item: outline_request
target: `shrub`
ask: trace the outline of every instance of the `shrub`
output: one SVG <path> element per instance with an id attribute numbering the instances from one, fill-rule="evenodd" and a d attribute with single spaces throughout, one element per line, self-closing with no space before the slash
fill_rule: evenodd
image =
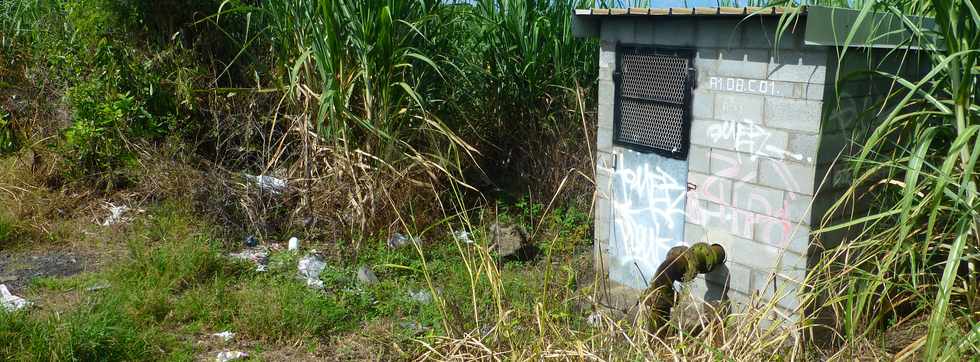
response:
<path id="1" fill-rule="evenodd" d="M 69 91 L 68 96 L 73 107 L 73 125 L 64 132 L 63 154 L 67 159 L 65 173 L 71 180 L 95 176 L 112 184 L 119 181 L 117 170 L 132 158 L 124 142 L 123 132 L 127 133 L 127 127 L 131 119 L 142 115 L 142 111 L 134 98 L 128 94 L 106 93 L 98 82 L 88 82 L 75 87 Z"/>

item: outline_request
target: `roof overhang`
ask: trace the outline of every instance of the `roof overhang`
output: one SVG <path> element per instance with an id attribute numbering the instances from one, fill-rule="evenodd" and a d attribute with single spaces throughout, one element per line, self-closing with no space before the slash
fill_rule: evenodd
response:
<path id="1" fill-rule="evenodd" d="M 578 37 L 595 37 L 599 36 L 601 22 L 610 19 L 649 19 L 646 21 L 656 21 L 669 18 L 674 19 L 698 19 L 713 18 L 744 19 L 755 17 L 793 17 L 797 19 L 805 19 L 804 41 L 806 45 L 816 46 L 888 48 L 903 47 L 920 48 L 917 40 L 908 25 L 915 25 L 920 28 L 935 29 L 935 21 L 930 18 L 911 16 L 901 17 L 888 13 L 874 13 L 861 19 L 859 10 L 817 6 L 804 6 L 799 8 L 777 7 L 742 7 L 648 8 L 583 9 L 577 9 L 573 18 L 573 34 Z M 856 24 L 858 28 L 851 34 Z"/>

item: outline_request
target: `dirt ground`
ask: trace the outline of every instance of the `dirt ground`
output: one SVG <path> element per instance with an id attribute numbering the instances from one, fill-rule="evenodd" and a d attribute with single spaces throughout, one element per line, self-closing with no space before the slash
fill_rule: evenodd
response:
<path id="1" fill-rule="evenodd" d="M 92 256 L 69 250 L 52 250 L 36 251 L 32 250 L 17 253 L 0 255 L 0 284 L 6 284 L 12 293 L 18 293 L 22 291 L 36 278 L 49 277 L 65 277 L 92 270 Z"/>

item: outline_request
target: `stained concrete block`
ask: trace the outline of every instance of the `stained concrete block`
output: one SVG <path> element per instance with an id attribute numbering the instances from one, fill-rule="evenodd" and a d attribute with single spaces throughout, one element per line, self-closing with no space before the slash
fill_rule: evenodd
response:
<path id="1" fill-rule="evenodd" d="M 609 152 L 600 150 L 596 154 L 596 166 L 598 169 L 605 170 L 612 172 L 616 169 L 616 154 Z"/>
<path id="2" fill-rule="evenodd" d="M 782 213 L 784 198 L 784 191 L 763 186 L 740 182 L 735 182 L 733 185 L 733 206 L 744 210 L 748 210 L 760 214 L 770 216 L 778 216 Z"/>
<path id="3" fill-rule="evenodd" d="M 705 242 L 706 234 L 704 230 L 700 225 L 689 223 L 685 223 L 684 234 L 684 241 L 690 245 L 691 244 L 699 242 Z"/>
<path id="4" fill-rule="evenodd" d="M 710 156 L 710 174 L 745 182 L 755 182 L 758 178 L 758 170 L 760 158 L 752 156 L 748 154 L 719 149 L 712 149 Z"/>
<path id="5" fill-rule="evenodd" d="M 804 99 L 811 100 L 817 100 L 819 101 L 824 99 L 825 90 L 825 86 L 822 84 L 816 84 L 808 83 L 802 85 L 803 94 L 802 95 Z"/>
<path id="6" fill-rule="evenodd" d="M 769 55 L 768 50 L 752 49 L 734 49 L 730 50 L 725 50 L 720 52 L 720 57 L 712 74 L 717 76 L 754 79 L 766 79 L 767 75 Z"/>
<path id="7" fill-rule="evenodd" d="M 600 74 L 600 79 L 605 80 L 611 80 L 611 73 L 615 70 L 616 62 L 616 43 L 613 41 L 602 41 L 600 43 L 598 63 Z M 603 77 L 604 74 L 609 77 Z"/>
<path id="8" fill-rule="evenodd" d="M 735 237 L 729 241 L 721 243 L 725 248 L 726 252 L 726 263 L 734 263 L 742 265 L 751 270 L 755 270 L 770 267 L 773 262 L 766 257 L 774 255 L 778 252 L 774 248 L 757 243 L 749 238 Z"/>
<path id="9" fill-rule="evenodd" d="M 713 233 L 720 239 L 729 238 L 734 238 L 751 239 L 753 235 L 753 226 L 755 217 L 754 213 L 736 208 L 728 204 L 722 204 L 706 201 L 706 207 L 701 214 L 703 223 L 709 234 Z"/>
<path id="10" fill-rule="evenodd" d="M 786 157 L 798 162 L 806 164 L 815 164 L 818 158 L 818 153 L 821 136 L 815 134 L 788 133 L 788 139 L 787 152 Z"/>
<path id="11" fill-rule="evenodd" d="M 788 311 L 795 311 L 800 305 L 798 295 L 800 288 L 799 282 L 795 282 L 778 276 L 771 276 L 766 273 L 756 271 L 753 274 L 754 283 L 757 282 L 758 287 L 762 301 L 767 302 L 776 298 L 776 305 Z"/>
<path id="12" fill-rule="evenodd" d="M 715 301 L 727 299 L 743 299 L 741 296 L 751 290 L 751 270 L 742 265 L 736 263 L 726 262 L 710 272 L 699 276 L 694 279 L 689 286 L 689 290 L 694 297 L 704 301 Z"/>
<path id="13" fill-rule="evenodd" d="M 725 264 L 727 268 L 729 278 L 728 281 L 729 289 L 732 291 L 738 292 L 742 294 L 748 294 L 752 289 L 751 269 L 745 265 L 735 262 L 726 262 Z"/>
<path id="14" fill-rule="evenodd" d="M 597 168 L 596 173 L 596 182 L 597 202 L 600 200 L 612 200 L 612 190 L 613 174 L 614 170 Z"/>
<path id="15" fill-rule="evenodd" d="M 599 279 L 604 280 L 608 277 L 609 261 L 609 249 L 608 240 L 596 238 L 593 250 L 594 269 Z"/>
<path id="16" fill-rule="evenodd" d="M 761 79 L 743 78 L 718 75 L 713 73 L 708 73 L 699 68 L 699 74 L 697 88 L 702 89 L 706 89 L 717 92 L 743 94 L 754 96 L 802 98 L 803 91 L 803 87 L 802 83 L 785 82 Z"/>
<path id="17" fill-rule="evenodd" d="M 765 123 L 767 126 L 806 133 L 815 133 L 820 130 L 821 122 L 821 114 L 822 102 L 781 98 L 774 98 L 770 97 L 765 100 L 765 108 L 766 116 Z"/>
<path id="18" fill-rule="evenodd" d="M 753 226 L 754 230 L 754 239 L 759 242 L 780 249 L 785 249 L 801 255 L 806 255 L 809 244 L 809 238 L 810 228 L 805 225 L 801 225 L 785 218 L 758 216 Z"/>
<path id="19" fill-rule="evenodd" d="M 615 103 L 615 84 L 610 80 L 600 80 L 598 83 L 598 92 L 597 90 L 598 102 L 600 108 L 607 107 L 611 110 Z"/>
<path id="20" fill-rule="evenodd" d="M 748 120 L 749 121 L 760 122 L 763 120 L 764 102 L 765 98 L 747 94 L 738 94 L 720 93 L 715 96 L 715 104 L 714 109 L 715 115 L 715 119 L 726 121 L 736 121 L 740 122 Z"/>
<path id="21" fill-rule="evenodd" d="M 709 119 L 713 118 L 714 114 L 714 93 L 704 88 L 699 88 L 692 93 L 692 108 L 691 113 L 693 117 Z"/>
<path id="22" fill-rule="evenodd" d="M 690 171 L 705 173 L 710 172 L 710 155 L 711 149 L 707 147 L 696 145 L 691 145 L 689 149 L 688 160 L 688 166 Z"/>
<path id="23" fill-rule="evenodd" d="M 781 159 L 786 156 L 785 151 L 788 145 L 789 133 L 786 131 L 763 126 L 760 122 L 738 122 L 735 143 L 736 150 L 756 156 L 763 156 L 773 158 Z"/>
<path id="24" fill-rule="evenodd" d="M 813 195 L 814 191 L 815 169 L 811 166 L 783 160 L 779 160 L 761 159 L 759 169 L 759 184 L 777 189 L 789 191 L 805 195 Z"/>
<path id="25" fill-rule="evenodd" d="M 806 268 L 806 260 L 801 255 L 766 244 L 762 244 L 748 239 L 736 239 L 732 248 L 726 248 L 726 256 L 730 254 L 733 262 L 744 264 L 753 270 L 765 273 L 776 273 L 790 275 Z"/>
<path id="26" fill-rule="evenodd" d="M 785 214 L 792 222 L 797 223 L 801 222 L 805 225 L 811 225 L 811 215 L 813 196 L 798 194 L 787 191 L 784 197 L 785 207 Z"/>
<path id="27" fill-rule="evenodd" d="M 688 192 L 689 197 L 694 196 L 697 200 L 702 200 L 725 204 L 731 204 L 731 199 L 732 181 L 722 177 L 695 172 L 689 172 L 688 177 L 688 183 L 693 185 L 695 189 Z"/>
<path id="28" fill-rule="evenodd" d="M 610 235 L 610 223 L 608 219 L 602 219 L 606 222 L 598 223 L 601 219 L 597 218 L 596 219 L 597 222 L 594 229 L 594 237 L 596 241 L 601 240 L 605 243 L 609 243 L 608 242 Z"/>
<path id="29" fill-rule="evenodd" d="M 779 51 L 773 53 L 768 68 L 768 75 L 767 79 L 781 81 L 804 83 L 824 84 L 826 80 L 827 69 L 826 65 L 827 59 L 826 50 L 819 50 L 795 51 Z"/>
<path id="30" fill-rule="evenodd" d="M 692 120 L 690 135 L 691 143 L 707 147 L 731 150 L 735 150 L 735 134 L 736 126 L 734 122 L 728 121 L 721 121 L 705 119 L 696 119 Z"/>
<path id="31" fill-rule="evenodd" d="M 611 216 L 611 202 L 607 200 L 597 200 L 594 207 L 596 225 L 604 224 L 607 225 L 601 228 L 597 226 L 595 229 L 595 238 L 604 242 L 608 242 L 610 226 L 612 221 Z"/>
<path id="32" fill-rule="evenodd" d="M 702 215 L 707 206 L 706 205 L 706 201 L 701 200 L 694 196 L 686 197 L 685 218 L 685 222 L 692 224 L 699 225 L 703 225 L 703 219 Z"/>
<path id="33" fill-rule="evenodd" d="M 600 127 L 597 128 L 597 150 L 607 152 L 612 152 L 613 146 L 613 129 L 610 127 L 608 127 L 604 124 L 600 124 Z"/>

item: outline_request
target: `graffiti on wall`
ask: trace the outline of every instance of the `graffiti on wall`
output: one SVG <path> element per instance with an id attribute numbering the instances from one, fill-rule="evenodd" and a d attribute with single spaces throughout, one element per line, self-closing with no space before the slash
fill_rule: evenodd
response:
<path id="1" fill-rule="evenodd" d="M 771 144 L 775 141 L 773 133 L 751 119 L 744 119 L 740 121 L 731 120 L 709 126 L 707 130 L 707 136 L 712 142 L 717 143 L 724 141 L 732 142 L 736 150 L 748 153 L 753 160 L 759 157 L 766 157 L 780 159 L 788 158 L 797 161 L 813 162 L 812 157 L 805 157 L 801 154 L 790 152 L 784 148 Z"/>
<path id="2" fill-rule="evenodd" d="M 779 146 L 774 134 L 756 121 L 749 119 L 726 121 L 708 126 L 705 135 L 710 142 L 719 145 L 731 145 L 740 152 L 712 152 L 710 158 L 712 173 L 688 194 L 689 199 L 686 210 L 688 221 L 696 224 L 721 228 L 739 238 L 772 240 L 777 247 L 787 247 L 794 236 L 801 215 L 794 215 L 791 211 L 793 205 L 804 201 L 801 196 L 794 192 L 785 193 L 775 189 L 751 189 L 733 190 L 736 181 L 753 184 L 760 176 L 760 167 L 769 167 L 768 175 L 774 174 L 787 189 L 798 192 L 803 190 L 786 163 L 779 160 L 788 160 L 812 162 L 812 158 L 791 152 Z M 762 158 L 777 160 L 773 162 L 759 163 Z M 736 198 L 743 200 L 739 206 L 734 205 Z"/>
<path id="3" fill-rule="evenodd" d="M 627 150 L 622 155 L 623 163 L 614 173 L 613 182 L 612 220 L 613 224 L 610 246 L 610 277 L 619 282 L 637 288 L 646 288 L 657 267 L 665 259 L 667 251 L 672 247 L 683 244 L 683 236 L 687 190 L 687 162 L 652 154 L 645 154 Z"/>

